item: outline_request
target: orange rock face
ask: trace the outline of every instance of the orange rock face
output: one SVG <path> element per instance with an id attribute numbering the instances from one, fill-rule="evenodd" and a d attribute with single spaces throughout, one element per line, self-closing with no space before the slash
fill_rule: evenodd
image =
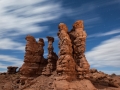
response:
<path id="1" fill-rule="evenodd" d="M 64 23 L 60 23 L 59 25 L 59 29 L 58 36 L 60 38 L 59 45 L 60 50 L 59 53 L 59 58 L 57 62 L 57 72 L 61 77 L 61 79 L 70 81 L 76 79 L 76 72 L 75 67 L 76 65 L 72 56 L 73 51 L 72 48 L 72 44 L 70 38 L 68 34 L 68 30 L 66 25 Z"/>
<path id="2" fill-rule="evenodd" d="M 42 74 L 47 75 L 51 75 L 54 70 L 56 70 L 56 64 L 58 57 L 56 53 L 52 51 L 54 50 L 52 43 L 53 45 L 54 39 L 53 37 L 48 37 L 50 36 L 47 37 L 48 41 L 48 53 L 47 60 L 47 64 L 42 73 Z"/>
<path id="3" fill-rule="evenodd" d="M 43 55 L 44 53 L 44 48 L 43 50 L 44 43 L 43 39 L 39 39 L 39 40 L 37 43 L 34 37 L 29 35 L 26 37 L 27 42 L 25 50 L 26 52 L 24 58 L 24 63 L 20 69 L 20 73 L 25 76 L 35 76 L 41 73 L 39 73 L 40 71 L 40 63 L 43 63 L 44 61 Z"/>
<path id="4" fill-rule="evenodd" d="M 26 38 L 27 43 L 26 46 L 25 50 L 26 52 L 24 58 L 24 62 L 22 66 L 19 71 L 20 71 L 21 75 L 25 76 L 26 77 L 33 77 L 38 76 L 43 74 L 44 75 L 51 75 L 52 73 L 56 68 L 56 62 L 58 58 L 58 57 L 55 52 L 53 52 L 54 49 L 52 43 L 54 42 L 54 38 L 52 37 L 47 37 L 48 39 L 48 56 L 46 60 L 43 56 L 44 52 L 43 46 L 44 48 L 44 40 L 41 38 L 40 37 L 38 42 L 37 43 L 34 37 L 29 35 Z"/>
<path id="5" fill-rule="evenodd" d="M 89 63 L 88 63 L 86 58 L 84 54 L 85 50 L 86 43 L 86 39 L 87 35 L 85 31 L 84 30 L 83 21 L 81 20 L 76 21 L 73 25 L 73 28 L 69 33 L 72 43 L 73 47 L 72 45 L 73 49 L 73 57 L 75 61 L 76 65 L 77 74 L 80 79 L 86 78 L 90 78 L 89 77 L 88 75 L 90 66 Z"/>
<path id="6" fill-rule="evenodd" d="M 25 50 L 26 51 L 24 61 L 24 63 L 20 69 L 20 73 L 23 75 L 30 76 L 41 75 L 39 74 L 47 75 L 51 75 L 54 70 L 56 70 L 59 76 L 60 74 L 61 78 L 68 80 L 73 80 L 79 78 L 79 79 L 88 78 L 87 74 L 89 73 L 89 68 L 90 66 L 86 59 L 85 54 L 84 56 L 85 49 L 86 33 L 84 30 L 83 21 L 79 20 L 73 24 L 73 28 L 69 33 L 67 27 L 64 23 L 60 23 L 58 27 L 59 31 L 58 34 L 57 34 L 60 40 L 59 41 L 59 48 L 60 50 L 58 55 L 59 55 L 59 59 L 58 57 L 53 51 L 54 49 L 52 43 L 54 42 L 54 38 L 49 36 L 47 37 L 48 41 L 48 56 L 46 60 L 45 59 L 43 56 L 44 52 L 43 45 L 44 47 L 44 42 L 42 38 L 41 37 L 37 43 L 35 39 L 33 36 L 28 35 L 26 38 L 27 42 Z"/>

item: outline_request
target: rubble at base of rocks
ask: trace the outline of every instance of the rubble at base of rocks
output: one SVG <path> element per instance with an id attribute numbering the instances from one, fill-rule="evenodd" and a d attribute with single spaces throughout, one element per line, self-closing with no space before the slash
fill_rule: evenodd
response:
<path id="1" fill-rule="evenodd" d="M 90 76 L 89 80 L 93 82 L 91 83 L 97 83 L 108 86 L 116 87 L 116 88 L 120 87 L 118 83 L 117 83 L 115 79 L 112 79 L 110 75 L 103 73 L 105 72 L 97 71 L 97 69 L 90 69 L 90 71 L 89 76 Z"/>

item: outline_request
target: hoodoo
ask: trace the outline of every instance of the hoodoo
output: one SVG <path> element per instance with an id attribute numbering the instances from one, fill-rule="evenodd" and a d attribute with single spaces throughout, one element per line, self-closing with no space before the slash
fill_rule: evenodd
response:
<path id="1" fill-rule="evenodd" d="M 61 22 L 58 26 L 58 30 L 59 28 L 57 35 L 59 39 L 59 43 L 58 44 L 59 50 L 58 55 L 54 52 L 53 41 L 54 43 L 54 38 L 50 36 L 47 36 L 48 42 L 48 54 L 47 58 L 44 58 L 44 50 L 43 48 L 45 45 L 44 41 L 41 37 L 37 42 L 34 37 L 30 35 L 27 35 L 25 39 L 26 39 L 27 43 L 25 49 L 24 63 L 23 64 L 20 68 L 17 74 L 19 77 L 17 75 L 16 79 L 12 80 L 4 85 L 3 84 L 2 90 L 104 90 L 100 88 L 98 89 L 99 85 L 103 86 L 107 88 L 108 87 L 106 90 L 120 90 L 119 82 L 118 84 L 116 79 L 115 81 L 111 76 L 100 71 L 97 71 L 97 69 L 90 69 L 90 65 L 87 60 L 85 56 L 86 44 L 86 39 L 87 35 L 84 29 L 84 25 L 82 20 L 78 20 L 73 24 L 73 28 L 69 31 L 68 30 L 67 25 Z M 17 67 L 8 67 L 8 74 L 12 74 L 16 73 L 16 71 Z M 109 89 L 110 86 L 118 88 L 119 89 Z"/>

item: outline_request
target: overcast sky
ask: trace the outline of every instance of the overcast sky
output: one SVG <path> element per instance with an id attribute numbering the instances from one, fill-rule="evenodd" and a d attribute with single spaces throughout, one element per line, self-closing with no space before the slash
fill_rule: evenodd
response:
<path id="1" fill-rule="evenodd" d="M 115 73 L 120 75 L 120 0 L 0 0 L 0 72 L 3 72 L 7 70 L 7 66 L 18 66 L 20 67 L 23 63 L 25 50 L 26 40 L 25 42 L 25 37 L 29 34 L 33 36 L 38 40 L 38 38 L 43 38 L 45 42 L 45 44 L 44 51 L 45 49 L 44 57 L 46 57 L 48 51 L 47 50 L 47 45 L 48 45 L 47 41 L 46 36 L 52 36 L 55 38 L 54 47 L 54 51 L 58 54 L 59 49 L 58 48 L 58 39 L 57 35 L 58 29 L 58 24 L 61 22 L 65 23 L 68 27 L 70 31 L 71 30 L 73 23 L 77 20 L 84 20 L 84 25 L 86 33 L 87 31 L 86 51 L 85 53 L 88 60 L 91 66 L 91 68 L 96 68 L 101 71 L 111 74 L 111 73 Z"/>

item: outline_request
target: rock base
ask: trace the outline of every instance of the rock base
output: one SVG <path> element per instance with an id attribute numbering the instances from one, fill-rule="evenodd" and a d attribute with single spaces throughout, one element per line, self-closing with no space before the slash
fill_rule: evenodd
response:
<path id="1" fill-rule="evenodd" d="M 58 80 L 53 82 L 53 85 L 54 89 L 52 90 L 97 90 L 89 80 L 84 79 L 84 80 L 77 81 L 79 80 L 75 81 L 69 82 L 65 80 L 62 80 L 58 81 Z"/>

